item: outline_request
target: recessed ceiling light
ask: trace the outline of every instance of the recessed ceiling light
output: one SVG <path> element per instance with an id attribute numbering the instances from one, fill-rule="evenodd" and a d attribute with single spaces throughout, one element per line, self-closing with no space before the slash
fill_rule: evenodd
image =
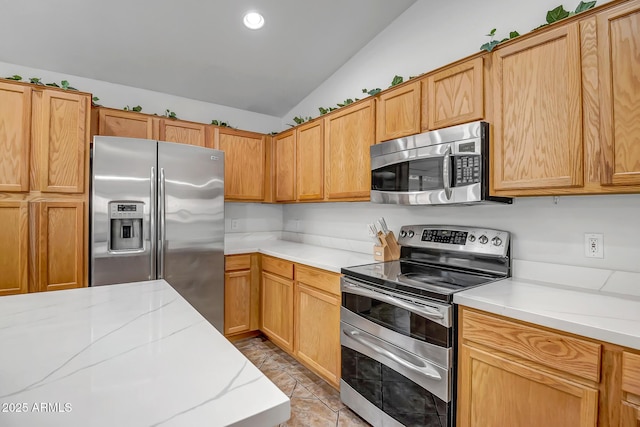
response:
<path id="1" fill-rule="evenodd" d="M 243 21 L 244 25 L 248 28 L 253 30 L 262 28 L 264 24 L 264 17 L 260 13 L 256 12 L 247 12 L 244 16 Z"/>

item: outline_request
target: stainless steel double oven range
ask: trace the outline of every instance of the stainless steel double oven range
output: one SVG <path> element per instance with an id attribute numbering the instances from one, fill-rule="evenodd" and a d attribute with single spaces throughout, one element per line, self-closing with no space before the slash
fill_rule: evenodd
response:
<path id="1" fill-rule="evenodd" d="M 400 232 L 401 260 L 343 268 L 341 319 L 341 331 L 342 373 L 340 394 L 343 402 L 374 426 L 426 426 L 451 427 L 455 425 L 455 410 L 457 311 L 452 301 L 455 292 L 509 277 L 511 272 L 510 236 L 508 232 L 490 229 L 455 226 L 412 225 L 402 227 Z"/>

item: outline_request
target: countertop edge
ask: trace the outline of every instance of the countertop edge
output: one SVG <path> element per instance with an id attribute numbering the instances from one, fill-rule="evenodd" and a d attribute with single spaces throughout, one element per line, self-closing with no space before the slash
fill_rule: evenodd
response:
<path id="1" fill-rule="evenodd" d="M 630 335 L 613 329 L 609 329 L 585 324 L 556 317 L 543 313 L 508 306 L 474 295 L 465 295 L 463 291 L 454 295 L 454 303 L 462 306 L 476 309 L 533 324 L 550 328 L 562 332 L 570 333 L 608 343 L 622 346 L 638 350 L 640 350 L 640 335 L 636 336 Z M 509 282 L 500 284 L 503 286 L 514 286 Z"/>

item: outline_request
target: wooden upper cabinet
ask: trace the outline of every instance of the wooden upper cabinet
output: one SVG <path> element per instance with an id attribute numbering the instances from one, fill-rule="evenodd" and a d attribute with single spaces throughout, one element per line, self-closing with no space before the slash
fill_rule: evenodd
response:
<path id="1" fill-rule="evenodd" d="M 85 245 L 85 206 L 83 201 L 58 199 L 41 201 L 31 203 L 33 225 L 32 230 L 36 230 L 32 237 L 34 254 L 33 269 L 33 291 L 44 291 L 75 288 L 84 286 L 86 282 L 85 259 L 86 250 Z"/>
<path id="2" fill-rule="evenodd" d="M 4 224 L 0 229 L 0 296 L 23 293 L 28 292 L 28 247 L 29 243 L 28 224 L 28 202 L 23 200 L 2 200 L 0 204 L 0 224 Z"/>
<path id="3" fill-rule="evenodd" d="M 225 152 L 225 200 L 252 201 L 263 201 L 265 192 L 265 150 L 266 140 L 265 135 L 225 128 L 216 128 L 215 146 Z"/>
<path id="4" fill-rule="evenodd" d="M 63 193 L 81 193 L 85 191 L 86 181 L 88 177 L 88 154 L 90 134 L 90 95 L 65 91 L 53 90 L 33 90 L 32 136 L 33 140 L 32 169 L 36 176 L 31 189 L 44 192 Z"/>
<path id="5" fill-rule="evenodd" d="M 494 53 L 494 105 L 495 113 L 493 139 L 493 182 L 495 190 L 509 190 L 501 194 L 518 195 L 517 189 L 548 189 L 574 187 L 583 185 L 582 105 L 580 36 L 578 22 L 569 24 L 497 49 Z"/>
<path id="6" fill-rule="evenodd" d="M 273 137 L 274 151 L 275 197 L 275 201 L 283 202 L 294 201 L 296 198 L 296 146 L 295 135 L 295 130 L 291 130 Z"/>
<path id="7" fill-rule="evenodd" d="M 370 147 L 375 141 L 375 113 L 374 100 L 370 99 L 348 107 L 344 107 L 324 118 L 325 126 L 325 181 L 328 200 L 351 199 L 367 200 L 370 196 L 371 177 L 370 164 Z"/>
<path id="8" fill-rule="evenodd" d="M 29 156 L 31 121 L 31 88 L 26 86 L 0 82 L 0 192 L 29 192 Z"/>
<path id="9" fill-rule="evenodd" d="M 153 130 L 153 117 L 148 115 L 135 112 L 115 110 L 104 108 L 99 108 L 98 117 L 98 135 L 133 138 L 148 139 L 154 139 Z"/>
<path id="10" fill-rule="evenodd" d="M 390 90 L 384 91 L 378 98 L 376 109 L 376 141 L 379 142 L 419 133 L 421 128 L 420 125 L 421 114 L 420 110 L 421 104 L 421 88 L 420 81 L 415 81 Z"/>
<path id="11" fill-rule="evenodd" d="M 304 124 L 300 126 L 296 129 L 296 145 L 297 169 L 296 173 L 297 191 L 297 198 L 301 201 L 322 200 L 324 196 L 324 120 L 318 120 L 313 122 Z"/>
<path id="12" fill-rule="evenodd" d="M 163 141 L 179 143 L 205 147 L 213 148 L 212 131 L 208 129 L 208 125 L 203 124 L 170 119 L 161 119 L 159 125 L 159 139 Z"/>
<path id="13" fill-rule="evenodd" d="M 432 130 L 483 119 L 485 115 L 484 110 L 484 57 L 478 57 L 462 63 L 452 66 L 430 75 L 422 81 L 423 86 L 422 95 L 423 121 L 422 130 Z"/>
<path id="14" fill-rule="evenodd" d="M 640 185 L 640 87 L 639 83 L 640 79 L 640 7 L 638 2 L 628 2 L 601 12 L 597 16 L 598 54 L 600 101 L 600 138 L 603 161 L 600 182 L 604 185 Z"/>

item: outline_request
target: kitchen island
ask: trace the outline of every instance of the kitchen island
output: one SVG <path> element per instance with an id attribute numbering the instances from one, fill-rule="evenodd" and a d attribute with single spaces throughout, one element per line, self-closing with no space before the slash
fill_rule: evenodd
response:
<path id="1" fill-rule="evenodd" d="M 290 400 L 193 308 L 164 280 L 152 281 L 4 297 L 0 299 L 0 423 L 2 427 L 24 426 L 87 426 L 275 426 L 290 417 Z"/>

